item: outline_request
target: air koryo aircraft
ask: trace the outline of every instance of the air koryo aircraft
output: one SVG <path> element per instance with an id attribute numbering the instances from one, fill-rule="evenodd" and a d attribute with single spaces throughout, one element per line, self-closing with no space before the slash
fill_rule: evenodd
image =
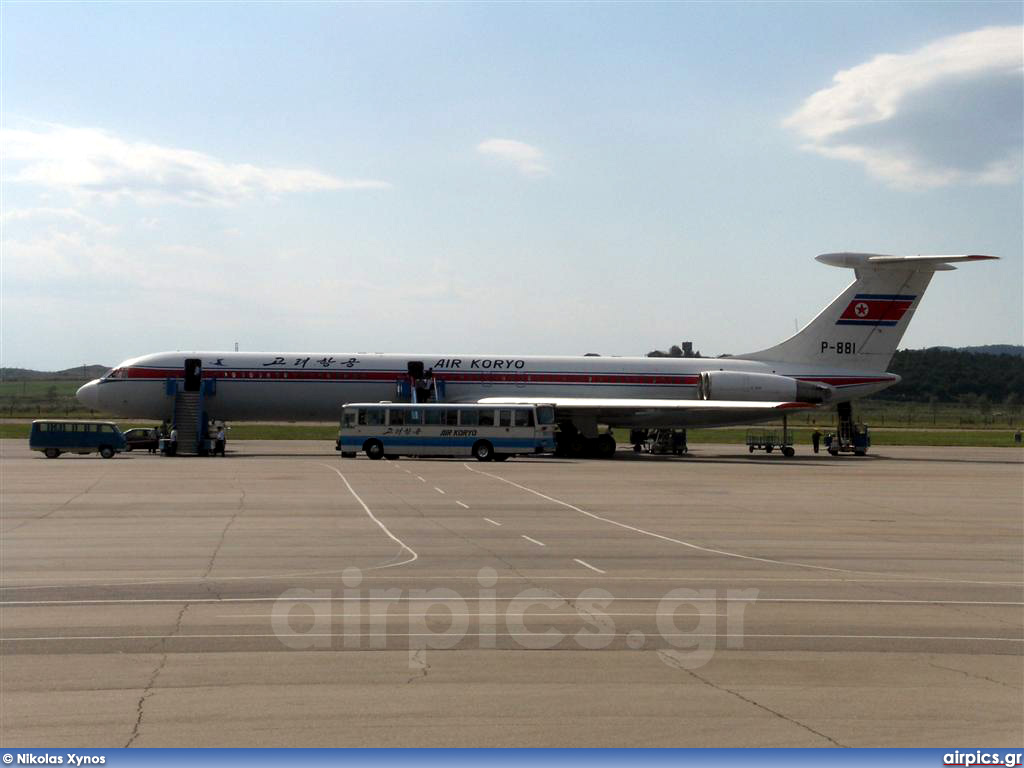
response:
<path id="1" fill-rule="evenodd" d="M 276 352 L 260 353 L 214 352 L 156 353 L 126 360 L 106 375 L 79 388 L 77 397 L 86 407 L 121 416 L 173 420 L 179 392 L 203 392 L 203 408 L 209 418 L 221 420 L 336 420 L 344 403 L 408 399 L 410 377 L 431 369 L 438 399 L 456 403 L 553 403 L 563 439 L 573 453 L 610 456 L 616 448 L 612 436 L 598 431 L 598 424 L 636 428 L 712 426 L 775 420 L 783 414 L 837 406 L 848 414 L 850 402 L 898 383 L 900 376 L 885 371 L 935 271 L 955 270 L 951 263 L 995 259 L 984 255 L 900 256 L 833 252 L 816 257 L 822 264 L 855 269 L 855 281 L 798 333 L 774 347 L 726 358 L 571 357 L 490 355 Z"/>

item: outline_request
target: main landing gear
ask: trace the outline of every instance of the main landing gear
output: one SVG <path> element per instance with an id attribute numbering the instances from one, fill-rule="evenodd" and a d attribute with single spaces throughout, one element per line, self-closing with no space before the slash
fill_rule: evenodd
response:
<path id="1" fill-rule="evenodd" d="M 593 438 L 583 436 L 572 423 L 567 422 L 559 425 L 559 431 L 556 435 L 556 446 L 555 455 L 562 457 L 610 459 L 614 457 L 616 449 L 616 441 L 610 432 L 600 434 Z"/>

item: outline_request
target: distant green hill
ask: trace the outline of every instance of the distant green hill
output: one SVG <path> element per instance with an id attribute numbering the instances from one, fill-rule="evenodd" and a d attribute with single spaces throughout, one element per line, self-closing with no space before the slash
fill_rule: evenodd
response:
<path id="1" fill-rule="evenodd" d="M 1008 355 L 1021 357 L 1024 356 L 1024 345 L 997 344 L 992 345 L 974 346 L 959 348 L 958 351 L 983 354 L 996 355 Z"/>
<path id="2" fill-rule="evenodd" d="M 1024 399 L 1024 348 L 1013 345 L 990 345 L 962 350 L 938 347 L 926 349 L 897 351 L 888 367 L 889 371 L 899 374 L 903 379 L 899 384 L 876 395 L 877 399 L 923 402 L 1004 403 L 1016 405 Z M 1006 348 L 1010 352 L 997 354 L 986 350 Z"/>
<path id="3" fill-rule="evenodd" d="M 85 365 L 54 372 L 48 372 L 17 368 L 0 368 L 0 381 L 66 380 L 85 382 L 103 375 L 110 370 L 111 366 L 97 365 Z"/>

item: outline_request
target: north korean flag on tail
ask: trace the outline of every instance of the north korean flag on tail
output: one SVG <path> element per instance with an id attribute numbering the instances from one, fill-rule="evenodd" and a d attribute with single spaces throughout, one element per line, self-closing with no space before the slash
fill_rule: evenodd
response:
<path id="1" fill-rule="evenodd" d="M 856 294 L 835 324 L 840 325 L 895 326 L 900 321 L 916 299 L 916 295 L 880 294 Z"/>

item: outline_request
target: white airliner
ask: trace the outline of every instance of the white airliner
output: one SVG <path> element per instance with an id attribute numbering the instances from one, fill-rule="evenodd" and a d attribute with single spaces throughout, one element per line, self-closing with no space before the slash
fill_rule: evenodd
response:
<path id="1" fill-rule="evenodd" d="M 126 360 L 103 377 L 81 386 L 76 396 L 87 407 L 120 416 L 172 420 L 177 392 L 202 390 L 205 415 L 218 420 L 336 420 L 345 402 L 397 401 L 407 393 L 411 373 L 430 369 L 446 402 L 553 403 L 564 434 L 578 434 L 577 443 L 606 456 L 615 446 L 609 435 L 598 435 L 598 423 L 619 427 L 666 427 L 711 426 L 774 420 L 783 414 L 843 404 L 897 384 L 900 377 L 885 371 L 935 271 L 955 270 L 951 263 L 995 259 L 984 255 L 898 256 L 837 252 L 816 257 L 824 264 L 855 269 L 856 280 L 796 335 L 768 349 L 726 358 L 566 357 L 508 355 L 273 352 L 263 353 L 215 352 L 156 353 Z"/>

